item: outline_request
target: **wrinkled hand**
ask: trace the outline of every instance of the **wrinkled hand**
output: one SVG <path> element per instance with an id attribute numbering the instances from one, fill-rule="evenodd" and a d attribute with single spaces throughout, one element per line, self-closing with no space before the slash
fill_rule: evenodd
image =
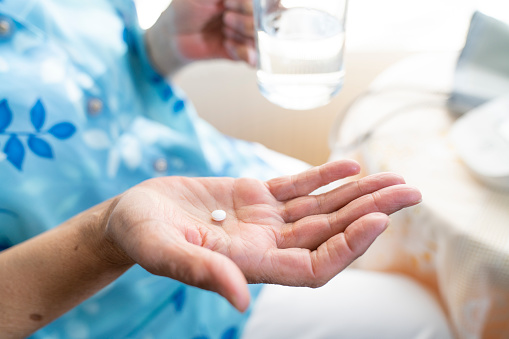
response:
<path id="1" fill-rule="evenodd" d="M 418 203 L 421 199 L 420 191 L 406 185 L 400 176 L 388 173 L 377 174 L 347 183 L 331 191 L 318 195 L 309 195 L 316 189 L 336 180 L 357 174 L 360 166 L 355 162 L 343 160 L 316 167 L 298 175 L 277 178 L 264 182 L 256 179 L 166 177 L 147 181 L 129 190 L 120 198 L 109 219 L 107 235 L 126 255 L 127 259 L 137 263 L 152 273 L 172 278 L 188 284 L 219 293 L 242 312 L 249 306 L 249 294 L 246 283 L 271 283 L 288 285 L 317 287 L 323 285 L 359 257 L 387 227 L 389 214 Z M 223 222 L 211 220 L 211 212 L 218 209 L 226 210 L 227 216 Z"/>
<path id="2" fill-rule="evenodd" d="M 154 44 L 165 45 L 163 39 L 171 41 L 172 45 L 178 52 L 178 56 L 188 61 L 216 58 L 224 58 L 234 60 L 243 60 L 254 66 L 256 59 L 254 49 L 254 38 L 252 0 L 173 0 L 168 9 L 164 12 L 151 30 L 151 35 L 158 34 L 160 38 L 151 38 Z"/>

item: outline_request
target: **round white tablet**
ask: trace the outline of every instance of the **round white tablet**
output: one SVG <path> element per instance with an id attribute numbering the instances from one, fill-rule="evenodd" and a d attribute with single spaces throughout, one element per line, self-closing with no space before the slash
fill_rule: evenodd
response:
<path id="1" fill-rule="evenodd" d="M 226 217 L 226 212 L 223 210 L 216 210 L 211 213 L 212 220 L 213 219 L 215 221 L 223 221 Z"/>

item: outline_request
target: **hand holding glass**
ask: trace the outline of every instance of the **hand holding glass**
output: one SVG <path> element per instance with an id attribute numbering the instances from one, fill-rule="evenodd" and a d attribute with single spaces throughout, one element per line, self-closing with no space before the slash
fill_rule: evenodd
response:
<path id="1" fill-rule="evenodd" d="M 338 93 L 342 86 L 344 77 L 343 58 L 345 34 L 344 29 L 346 6 L 347 0 L 254 0 L 254 14 L 256 34 L 256 42 L 258 55 L 257 78 L 261 93 L 270 101 L 284 108 L 300 110 L 310 109 L 326 105 Z"/>

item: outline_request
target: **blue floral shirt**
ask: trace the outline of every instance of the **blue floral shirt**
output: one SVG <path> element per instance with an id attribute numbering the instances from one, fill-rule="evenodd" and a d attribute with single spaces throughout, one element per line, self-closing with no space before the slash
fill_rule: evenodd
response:
<path id="1" fill-rule="evenodd" d="M 198 117 L 185 95 L 151 68 L 143 47 L 143 33 L 137 25 L 134 4 L 128 0 L 0 0 L 0 251 L 58 225 L 78 213 L 115 195 L 148 178 L 166 175 L 207 176 L 249 176 L 265 179 L 278 174 L 252 152 L 255 145 L 223 136 Z M 223 339 L 238 338 L 248 313 L 240 314 L 216 294 L 190 287 L 170 279 L 154 276 L 136 265 L 107 288 L 36 333 L 32 338 L 132 338 Z M 254 298 L 262 286 L 250 286 Z"/>

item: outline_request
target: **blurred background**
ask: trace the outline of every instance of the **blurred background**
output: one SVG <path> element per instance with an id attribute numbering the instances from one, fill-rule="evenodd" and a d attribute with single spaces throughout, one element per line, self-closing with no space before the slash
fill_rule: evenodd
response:
<path id="1" fill-rule="evenodd" d="M 196 107 L 198 114 L 224 133 L 236 137 L 259 142 L 272 149 L 316 165 L 324 162 L 329 158 L 328 134 L 335 120 L 341 120 L 346 108 L 362 93 L 379 74 L 395 63 L 410 56 L 422 53 L 441 54 L 459 53 L 464 44 L 471 17 L 475 9 L 509 22 L 509 2 L 500 0 L 384 0 L 350 0 L 347 17 L 345 65 L 346 69 L 345 84 L 339 95 L 328 106 L 308 111 L 293 111 L 282 109 L 269 102 L 259 93 L 256 82 L 255 71 L 243 64 L 223 61 L 209 61 L 195 64 L 183 69 L 175 78 L 175 83 L 184 89 Z M 172 0 L 137 0 L 140 23 L 144 28 L 149 28 Z"/>
<path id="2" fill-rule="evenodd" d="M 390 170 L 403 175 L 407 183 L 419 188 L 423 195 L 423 203 L 390 216 L 392 225 L 353 266 L 358 268 L 403 274 L 417 280 L 437 297 L 446 313 L 458 339 L 509 339 L 509 151 L 509 24 L 509 0 L 349 0 L 346 26 L 345 83 L 338 96 L 327 106 L 307 111 L 289 111 L 270 103 L 259 93 L 254 70 L 241 63 L 210 61 L 194 64 L 183 69 L 174 79 L 186 92 L 195 105 L 199 114 L 222 132 L 232 136 L 258 142 L 272 149 L 314 165 L 346 157 L 358 159 L 365 175 Z M 139 0 L 139 14 L 142 27 L 149 28 L 168 4 L 169 0 Z M 470 105 L 468 113 L 456 111 L 450 102 L 466 104 L 477 98 L 489 103 Z M 458 123 L 473 113 L 482 118 L 468 125 L 470 129 L 457 129 Z M 452 143 L 451 130 L 465 132 L 460 140 Z M 499 95 L 506 100 L 488 104 Z M 488 169 L 481 173 L 472 164 Z M 334 146 L 331 154 L 329 135 Z"/>

